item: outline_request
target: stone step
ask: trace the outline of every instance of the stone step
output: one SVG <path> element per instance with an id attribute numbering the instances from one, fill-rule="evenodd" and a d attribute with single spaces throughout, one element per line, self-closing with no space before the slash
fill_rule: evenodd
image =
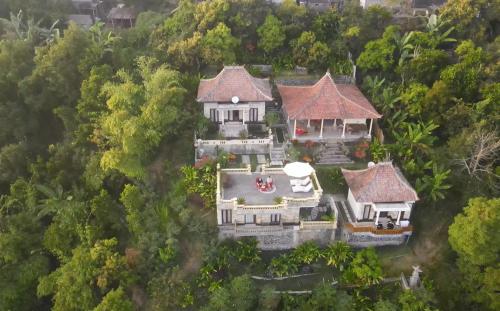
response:
<path id="1" fill-rule="evenodd" d="M 271 166 L 283 166 L 283 161 L 272 160 L 270 163 Z"/>

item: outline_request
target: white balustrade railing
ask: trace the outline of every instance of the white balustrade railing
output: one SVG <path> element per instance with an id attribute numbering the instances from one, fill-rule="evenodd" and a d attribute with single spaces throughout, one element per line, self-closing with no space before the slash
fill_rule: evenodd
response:
<path id="1" fill-rule="evenodd" d="M 333 230 L 337 228 L 337 225 L 336 221 L 300 221 L 300 229 L 328 229 Z"/>

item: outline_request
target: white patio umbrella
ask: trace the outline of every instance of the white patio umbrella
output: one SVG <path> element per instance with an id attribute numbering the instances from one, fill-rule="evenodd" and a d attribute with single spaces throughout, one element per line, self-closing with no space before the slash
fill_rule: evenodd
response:
<path id="1" fill-rule="evenodd" d="M 308 163 L 300 162 L 291 162 L 293 163 L 286 164 L 283 170 L 288 176 L 296 178 L 303 178 L 308 176 L 314 172 L 314 170 L 312 166 Z"/>

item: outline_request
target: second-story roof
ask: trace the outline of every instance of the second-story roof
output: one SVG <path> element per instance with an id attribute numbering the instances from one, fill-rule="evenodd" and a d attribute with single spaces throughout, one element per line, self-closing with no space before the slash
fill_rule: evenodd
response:
<path id="1" fill-rule="evenodd" d="M 198 89 L 197 102 L 230 102 L 234 96 L 238 97 L 239 101 L 252 102 L 273 101 L 269 79 L 256 78 L 250 75 L 243 66 L 225 66 L 221 72 L 215 77 L 211 79 L 201 79 Z"/>
<path id="2" fill-rule="evenodd" d="M 392 162 L 382 162 L 362 170 L 352 170 L 342 169 L 342 172 L 349 187 L 356 201 L 359 202 L 374 203 L 416 201 L 419 199 L 417 194 L 398 168 L 393 166 Z"/>
<path id="3" fill-rule="evenodd" d="M 311 86 L 293 86 L 277 85 L 280 94 L 282 98 L 283 106 L 289 118 L 294 119 L 377 119 L 382 117 L 354 84 L 336 84 L 328 71 L 318 82 Z"/>

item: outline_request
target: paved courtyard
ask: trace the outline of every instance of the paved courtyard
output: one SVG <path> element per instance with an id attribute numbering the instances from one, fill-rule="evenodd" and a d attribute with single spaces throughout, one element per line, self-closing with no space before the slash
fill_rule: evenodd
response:
<path id="1" fill-rule="evenodd" d="M 268 175 L 263 175 L 260 173 L 252 173 L 251 175 L 237 174 L 227 174 L 227 173 L 222 176 L 223 185 L 222 193 L 223 199 L 244 198 L 247 204 L 253 205 L 268 204 L 275 204 L 274 198 L 279 197 L 305 198 L 313 196 L 313 189 L 307 193 L 294 193 L 290 184 L 290 177 L 284 174 L 270 174 L 276 187 L 276 191 L 272 193 L 263 193 L 258 190 L 256 186 L 256 180 L 258 177 L 262 177 L 264 182 Z"/>

